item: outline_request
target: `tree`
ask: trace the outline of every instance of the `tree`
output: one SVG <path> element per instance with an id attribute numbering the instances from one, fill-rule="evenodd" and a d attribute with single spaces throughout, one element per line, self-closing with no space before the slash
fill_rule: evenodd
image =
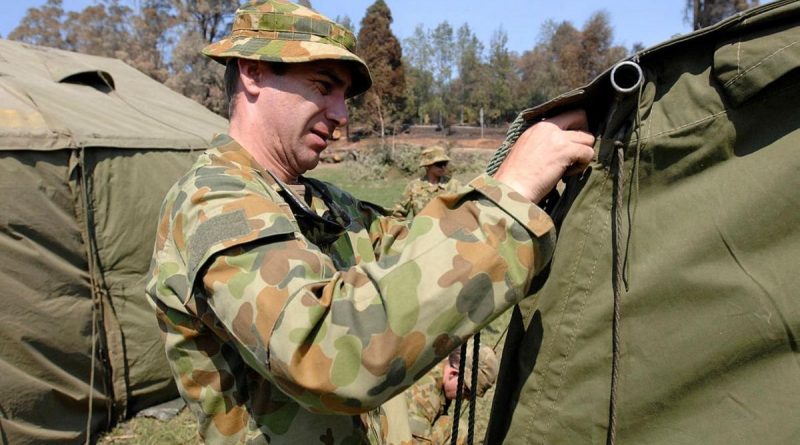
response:
<path id="1" fill-rule="evenodd" d="M 436 79 L 442 89 L 449 83 L 453 74 L 453 66 L 455 66 L 455 50 L 453 28 L 446 20 L 435 27 L 430 35 L 432 54 L 432 59 L 434 66 Z"/>
<path id="2" fill-rule="evenodd" d="M 406 100 L 407 112 L 409 116 L 414 116 L 420 122 L 427 124 L 431 122 L 434 99 L 434 78 L 432 61 L 433 50 L 428 33 L 422 25 L 416 25 L 413 35 L 404 41 L 404 64 L 407 68 L 406 73 L 407 77 Z"/>
<path id="3" fill-rule="evenodd" d="M 298 3 L 300 5 L 308 8 L 313 9 L 313 8 L 310 1 L 308 0 L 299 0 Z"/>
<path id="4" fill-rule="evenodd" d="M 433 77 L 433 94 L 432 99 L 426 106 L 426 113 L 432 116 L 440 127 L 448 126 L 452 118 L 449 111 L 452 107 L 453 99 L 450 94 L 451 80 L 454 71 L 455 61 L 455 50 L 453 29 L 448 22 L 444 21 L 435 27 L 428 35 Z"/>
<path id="5" fill-rule="evenodd" d="M 239 0 L 173 0 L 173 4 L 178 14 L 180 20 L 180 24 L 184 29 L 198 33 L 200 38 L 205 42 L 210 43 L 216 40 L 226 32 L 230 26 L 230 20 L 239 6 Z"/>
<path id="6" fill-rule="evenodd" d="M 513 92 L 515 84 L 512 56 L 507 47 L 508 37 L 506 32 L 501 27 L 494 31 L 491 39 L 489 61 L 489 82 L 490 86 L 489 103 L 487 114 L 490 121 L 494 122 L 509 121 L 513 119 L 517 108 Z"/>
<path id="7" fill-rule="evenodd" d="M 759 5 L 759 0 L 686 0 L 685 13 L 686 22 L 691 22 L 694 30 L 712 25 L 736 13 Z"/>
<path id="8" fill-rule="evenodd" d="M 177 33 L 179 37 L 173 50 L 170 65 L 170 78 L 164 83 L 170 88 L 200 103 L 215 112 L 226 117 L 228 113 L 223 81 L 224 67 L 202 55 L 200 49 L 223 36 L 230 26 L 230 21 L 239 5 L 238 0 L 173 0 L 173 6 L 176 17 L 176 24 L 171 31 Z"/>
<path id="9" fill-rule="evenodd" d="M 139 12 L 132 18 L 133 28 L 133 37 L 132 41 L 135 45 L 133 53 L 129 55 L 132 65 L 160 82 L 165 82 L 169 75 L 169 68 L 165 60 L 165 56 L 171 48 L 174 42 L 172 37 L 168 31 L 177 23 L 178 19 L 171 9 L 170 0 L 143 0 Z"/>
<path id="10" fill-rule="evenodd" d="M 569 22 L 565 21 L 560 23 L 548 21 L 543 25 L 538 44 L 530 51 L 524 53 L 519 62 L 518 68 L 521 74 L 525 97 L 528 105 L 535 104 L 568 90 L 582 86 L 607 69 L 614 63 L 627 55 L 627 50 L 621 46 L 613 45 L 613 32 L 606 13 L 601 11 L 593 14 L 580 31 Z"/>
<path id="11" fill-rule="evenodd" d="M 405 76 L 400 43 L 391 31 L 390 26 L 393 20 L 389 6 L 382 0 L 378 0 L 368 8 L 360 26 L 357 52 L 367 64 L 373 77 L 373 87 L 354 101 L 355 114 L 358 119 L 384 134 L 387 124 L 395 124 L 398 112 L 402 112 L 405 95 Z"/>
<path id="12" fill-rule="evenodd" d="M 20 23 L 9 36 L 9 38 L 35 44 L 100 56 L 120 59 L 160 81 L 165 80 L 167 73 L 159 47 L 159 41 L 163 39 L 166 27 L 162 26 L 170 17 L 157 4 L 167 0 L 146 0 L 142 6 L 142 12 L 147 18 L 136 14 L 130 7 L 121 4 L 119 0 L 106 0 L 93 6 L 88 6 L 82 11 L 65 14 L 61 6 L 62 0 L 49 0 L 40 8 L 30 8 Z"/>
<path id="13" fill-rule="evenodd" d="M 593 14 L 585 24 L 581 32 L 581 50 L 578 57 L 579 62 L 582 68 L 583 76 L 580 83 L 587 83 L 599 75 L 609 67 L 626 56 L 628 51 L 623 47 L 613 45 L 613 30 L 606 12 L 600 11 Z"/>
<path id="14" fill-rule="evenodd" d="M 470 28 L 468 24 L 463 24 L 456 33 L 456 57 L 458 61 L 458 76 L 453 85 L 459 109 L 459 119 L 460 123 L 469 122 L 477 123 L 479 119 L 479 110 L 489 102 L 489 92 L 488 71 L 483 61 L 483 45 Z"/>
<path id="15" fill-rule="evenodd" d="M 69 49 L 65 40 L 62 34 L 62 22 L 64 18 L 64 11 L 62 5 L 62 0 L 48 0 L 41 8 L 29 8 L 20 23 L 8 36 L 9 39 L 16 40 L 38 45 L 62 49 Z"/>

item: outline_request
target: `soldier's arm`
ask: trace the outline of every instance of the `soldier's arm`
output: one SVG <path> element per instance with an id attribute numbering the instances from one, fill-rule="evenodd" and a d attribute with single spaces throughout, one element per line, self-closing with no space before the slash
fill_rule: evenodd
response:
<path id="1" fill-rule="evenodd" d="M 299 232 L 285 230 L 292 225 L 266 203 L 253 203 L 253 196 L 243 196 L 241 201 L 249 203 L 243 214 L 256 221 L 250 227 L 270 226 L 221 245 L 230 247 L 212 249 L 201 254 L 203 267 L 194 282 L 201 286 L 210 313 L 199 316 L 227 330 L 247 363 L 308 409 L 321 412 L 354 413 L 370 410 L 408 386 L 463 341 L 525 296 L 531 278 L 548 262 L 554 239 L 553 225 L 548 216 L 523 195 L 495 179 L 482 175 L 461 193 L 437 198 L 403 230 L 395 230 L 399 225 L 379 228 L 388 237 L 381 237 L 374 247 L 379 250 L 376 261 L 364 261 L 348 270 L 336 271 L 330 258 L 311 245 Z M 233 192 L 229 186 L 222 194 L 227 206 Z M 209 193 L 193 198 L 213 200 L 214 194 Z M 267 216 L 261 218 L 254 209 L 266 210 Z"/>
<path id="2" fill-rule="evenodd" d="M 411 212 L 411 203 L 412 195 L 411 190 L 413 182 L 410 182 L 404 189 L 403 194 L 401 200 L 395 204 L 392 212 L 392 216 L 397 217 L 409 217 Z"/>
<path id="3" fill-rule="evenodd" d="M 249 366 L 270 380 L 308 409 L 324 412 L 354 413 L 371 409 L 402 390 L 464 340 L 524 296 L 532 276 L 548 260 L 552 242 L 552 225 L 546 214 L 503 185 L 485 176 L 474 181 L 469 191 L 428 208 L 428 213 L 414 219 L 405 233 L 379 245 L 382 252 L 377 261 L 362 263 L 345 271 L 336 271 L 330 258 L 315 248 L 299 233 L 283 234 L 276 230 L 273 235 L 220 250 L 210 257 L 197 279 L 204 290 L 201 295 L 210 313 L 197 315 L 226 329 Z M 288 227 L 278 216 L 270 220 L 273 227 Z"/>

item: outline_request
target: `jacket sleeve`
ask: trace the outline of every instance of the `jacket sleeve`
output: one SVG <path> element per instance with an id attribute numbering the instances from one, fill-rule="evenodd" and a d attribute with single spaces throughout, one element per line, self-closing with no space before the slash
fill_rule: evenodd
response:
<path id="1" fill-rule="evenodd" d="M 412 200 L 411 191 L 413 182 L 409 182 L 406 186 L 403 192 L 401 199 L 396 203 L 392 209 L 392 216 L 400 218 L 407 217 L 413 217 L 413 213 L 411 211 L 411 198 Z"/>
<path id="2" fill-rule="evenodd" d="M 260 227 L 260 233 L 251 231 L 239 242 L 230 239 L 201 254 L 195 286 L 203 286 L 198 298 L 206 298 L 209 314 L 198 314 L 225 329 L 250 367 L 271 381 L 308 410 L 327 413 L 357 413 L 372 409 L 412 384 L 455 347 L 525 296 L 532 277 L 549 261 L 554 241 L 553 224 L 544 212 L 502 184 L 487 176 L 480 176 L 460 193 L 436 198 L 410 223 L 400 224 L 391 218 L 381 218 L 372 227 L 376 261 L 363 261 L 348 270 L 336 270 L 330 258 L 305 239 L 297 230 L 287 234 L 290 219 L 275 213 L 275 203 L 260 203 L 245 191 L 241 199 L 250 200 L 251 208 L 242 210 L 251 227 Z M 214 193 L 204 195 L 204 208 L 214 208 Z M 270 231 L 254 221 L 269 221 Z"/>

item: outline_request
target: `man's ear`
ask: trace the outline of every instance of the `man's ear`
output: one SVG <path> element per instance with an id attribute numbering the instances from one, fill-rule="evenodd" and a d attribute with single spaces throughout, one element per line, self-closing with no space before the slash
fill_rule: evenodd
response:
<path id="1" fill-rule="evenodd" d="M 261 86 L 267 75 L 268 75 L 266 65 L 258 61 L 240 58 L 237 59 L 242 87 L 244 92 L 248 95 L 257 96 L 261 89 Z"/>

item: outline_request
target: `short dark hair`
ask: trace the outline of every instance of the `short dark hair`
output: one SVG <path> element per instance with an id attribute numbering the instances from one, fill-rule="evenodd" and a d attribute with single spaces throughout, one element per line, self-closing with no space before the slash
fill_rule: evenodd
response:
<path id="1" fill-rule="evenodd" d="M 228 114 L 230 117 L 233 107 L 233 103 L 240 72 L 238 64 L 238 58 L 230 58 L 227 62 L 223 80 L 227 102 L 228 102 Z M 288 64 L 285 63 L 260 61 L 260 63 L 264 63 L 268 65 L 271 72 L 279 76 L 284 75 L 288 69 Z"/>

